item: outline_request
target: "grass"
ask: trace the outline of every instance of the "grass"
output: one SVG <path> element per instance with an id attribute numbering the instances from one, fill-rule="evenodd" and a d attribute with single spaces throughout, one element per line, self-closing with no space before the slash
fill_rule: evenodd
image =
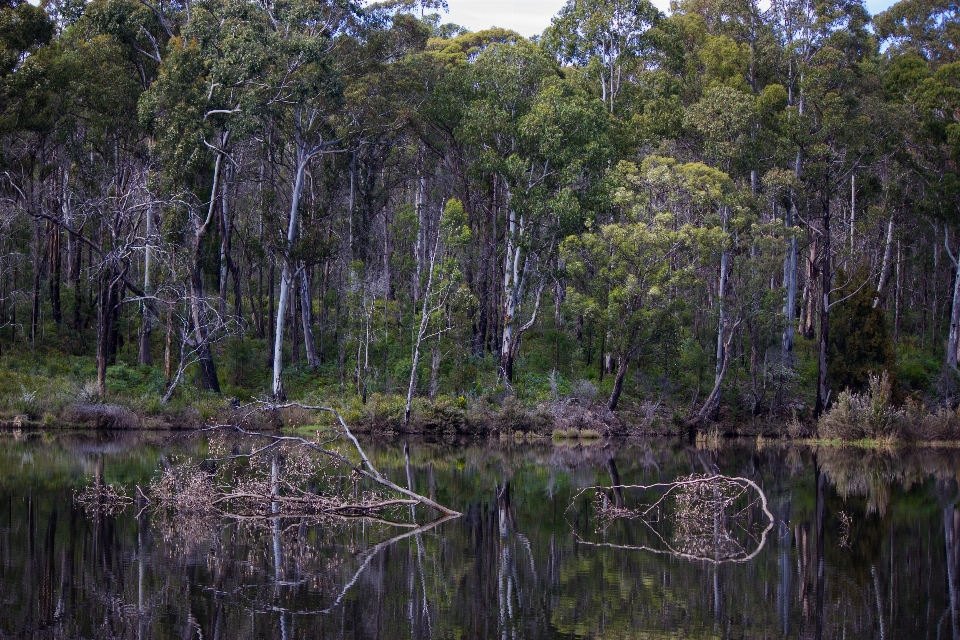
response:
<path id="1" fill-rule="evenodd" d="M 593 429 L 581 429 L 571 428 L 569 429 L 555 429 L 552 433 L 552 439 L 556 441 L 573 440 L 587 440 L 589 441 L 601 439 L 601 434 L 597 431 Z"/>

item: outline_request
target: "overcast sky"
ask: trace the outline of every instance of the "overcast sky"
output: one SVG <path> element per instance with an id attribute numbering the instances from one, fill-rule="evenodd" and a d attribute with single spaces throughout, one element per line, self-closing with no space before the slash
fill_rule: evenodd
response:
<path id="1" fill-rule="evenodd" d="M 494 26 L 512 29 L 527 37 L 539 34 L 549 25 L 551 19 L 565 3 L 565 0 L 448 0 L 450 12 L 443 18 L 443 22 L 452 22 L 476 31 Z M 892 5 L 892 0 L 866 0 L 866 7 L 874 15 Z M 666 10 L 669 5 L 669 0 L 651 0 L 662 10 Z"/>

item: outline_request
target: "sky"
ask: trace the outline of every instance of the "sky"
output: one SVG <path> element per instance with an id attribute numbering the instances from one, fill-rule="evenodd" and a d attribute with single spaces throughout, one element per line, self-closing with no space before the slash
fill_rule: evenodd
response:
<path id="1" fill-rule="evenodd" d="M 551 18 L 557 14 L 567 0 L 448 0 L 449 12 L 442 18 L 442 22 L 451 22 L 465 27 L 472 31 L 476 31 L 494 26 L 511 29 L 527 37 L 539 34 L 550 24 Z M 873 14 L 883 11 L 892 4 L 892 0 L 865 0 L 866 7 Z M 652 0 L 662 11 L 669 7 L 669 0 Z"/>

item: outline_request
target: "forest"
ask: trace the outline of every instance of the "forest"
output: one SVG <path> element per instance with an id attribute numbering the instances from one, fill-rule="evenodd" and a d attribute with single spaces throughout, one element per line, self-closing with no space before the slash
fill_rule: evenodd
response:
<path id="1" fill-rule="evenodd" d="M 628 424 L 731 424 L 750 419 L 808 421 L 863 392 L 927 412 L 960 402 L 960 164 L 960 18 L 956 4 L 937 0 L 903 0 L 873 17 L 859 0 L 678 0 L 667 16 L 645 0 L 569 0 L 542 34 L 530 39 L 501 28 L 473 33 L 443 21 L 444 0 L 92 0 L 0 1 L 0 410 L 52 422 L 80 403 L 118 403 L 145 414 L 228 406 L 259 398 L 316 400 L 405 427 L 420 420 L 443 425 L 479 410 L 515 415 L 539 406 L 591 406 Z"/>

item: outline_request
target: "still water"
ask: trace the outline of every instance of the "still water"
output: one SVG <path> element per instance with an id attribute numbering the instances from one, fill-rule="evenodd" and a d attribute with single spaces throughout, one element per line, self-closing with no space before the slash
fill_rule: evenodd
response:
<path id="1" fill-rule="evenodd" d="M 883 452 L 732 443 L 711 451 L 675 440 L 573 447 L 548 443 L 410 443 L 410 469 L 415 489 L 465 514 L 424 529 L 410 530 L 371 521 L 308 523 L 293 519 L 268 526 L 246 526 L 244 522 L 181 523 L 136 504 L 117 515 L 91 514 L 74 505 L 73 494 L 96 478 L 125 487 L 146 486 L 162 463 L 205 454 L 205 442 L 152 434 L 0 434 L 0 638 L 712 638 L 960 638 L 960 492 L 960 449 L 907 449 Z M 738 510 L 712 549 L 698 548 L 697 535 L 658 510 L 645 520 L 597 517 L 606 504 L 624 508 L 652 502 L 648 491 L 583 491 L 590 486 L 668 483 L 683 476 L 718 473 L 750 480 L 761 490 L 774 521 L 769 523 L 755 495 L 732 506 Z M 366 447 L 375 465 L 395 481 L 407 478 L 402 443 L 371 443 Z M 417 510 L 416 521 L 426 524 L 431 515 Z"/>

